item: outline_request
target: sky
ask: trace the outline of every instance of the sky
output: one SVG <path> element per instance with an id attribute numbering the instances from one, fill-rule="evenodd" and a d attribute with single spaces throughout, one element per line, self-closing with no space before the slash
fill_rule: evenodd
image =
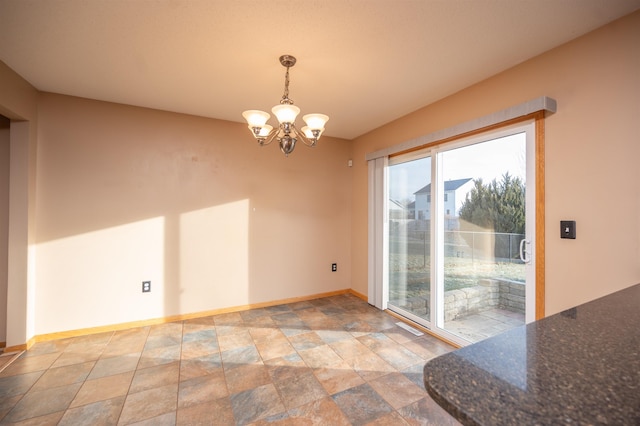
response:
<path id="1" fill-rule="evenodd" d="M 466 178 L 482 178 L 484 183 L 488 183 L 494 179 L 501 180 L 502 175 L 507 172 L 514 177 L 520 177 L 525 183 L 526 174 L 525 133 L 522 133 L 463 147 L 443 152 L 443 180 L 452 180 Z M 429 157 L 395 165 L 389 168 L 389 195 L 391 199 L 401 201 L 414 201 L 414 193 L 429 183 L 431 178 L 431 161 Z"/>

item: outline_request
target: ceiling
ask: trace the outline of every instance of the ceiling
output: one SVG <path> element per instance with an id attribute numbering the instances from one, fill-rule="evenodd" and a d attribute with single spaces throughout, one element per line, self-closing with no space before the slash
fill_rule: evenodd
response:
<path id="1" fill-rule="evenodd" d="M 290 71 L 290 96 L 304 113 L 321 112 L 330 116 L 325 135 L 352 139 L 640 8 L 639 0 L 209 0 L 0 0 L 0 59 L 39 90 L 240 122 L 245 109 L 268 110 L 282 98 L 285 70 L 277 60 L 281 54 L 295 55 L 299 61 Z"/>

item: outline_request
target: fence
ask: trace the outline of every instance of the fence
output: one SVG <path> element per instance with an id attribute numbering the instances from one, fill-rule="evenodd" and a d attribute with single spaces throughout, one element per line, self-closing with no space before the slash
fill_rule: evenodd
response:
<path id="1" fill-rule="evenodd" d="M 521 263 L 519 256 L 519 247 L 521 240 L 525 238 L 524 234 L 474 231 L 444 230 L 444 237 L 445 257 L 469 258 L 473 261 L 477 260 L 499 262 Z M 412 221 L 405 223 L 398 221 L 390 221 L 389 232 L 389 254 L 405 254 L 417 256 L 422 255 L 426 266 L 427 259 L 430 254 L 430 229 L 423 229 L 427 227 L 419 221 Z"/>

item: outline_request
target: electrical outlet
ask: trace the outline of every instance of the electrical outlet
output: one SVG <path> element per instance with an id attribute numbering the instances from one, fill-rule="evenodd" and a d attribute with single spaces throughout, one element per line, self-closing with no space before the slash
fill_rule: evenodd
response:
<path id="1" fill-rule="evenodd" d="M 150 292 L 151 290 L 151 281 L 143 281 L 142 284 L 142 291 L 143 293 Z"/>
<path id="2" fill-rule="evenodd" d="M 337 263 L 332 263 L 331 268 L 332 272 L 336 272 L 337 270 Z"/>

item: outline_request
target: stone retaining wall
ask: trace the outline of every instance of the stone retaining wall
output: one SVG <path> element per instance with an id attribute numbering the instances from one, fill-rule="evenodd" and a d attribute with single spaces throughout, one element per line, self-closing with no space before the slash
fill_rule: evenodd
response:
<path id="1" fill-rule="evenodd" d="M 488 309 L 495 308 L 505 309 L 514 312 L 525 313 L 525 285 L 522 283 L 492 279 L 484 279 L 479 281 L 477 286 L 454 290 L 445 292 L 444 301 L 445 321 L 450 321 L 457 318 L 481 312 Z"/>
<path id="2" fill-rule="evenodd" d="M 481 279 L 477 286 L 454 290 L 445 292 L 444 299 L 445 321 L 449 321 L 469 315 L 478 313 L 491 308 L 498 308 L 525 314 L 525 283 L 494 279 Z M 408 298 L 402 306 L 417 315 L 428 318 L 429 314 L 429 291 L 425 294 Z"/>

